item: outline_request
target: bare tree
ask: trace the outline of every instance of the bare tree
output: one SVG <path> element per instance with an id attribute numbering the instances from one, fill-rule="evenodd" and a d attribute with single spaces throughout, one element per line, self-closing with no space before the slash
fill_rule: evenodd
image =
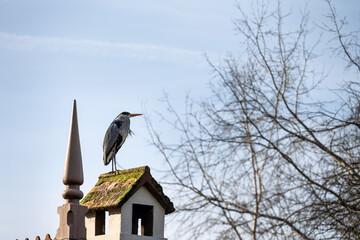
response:
<path id="1" fill-rule="evenodd" d="M 330 103 L 317 98 L 319 84 L 329 76 L 318 71 L 313 62 L 316 57 L 314 52 L 321 40 L 307 46 L 309 16 L 304 12 L 296 29 L 286 30 L 285 25 L 289 13 L 282 13 L 280 3 L 273 12 L 264 4 L 258 4 L 250 16 L 239 7 L 241 18 L 235 21 L 236 28 L 243 38 L 247 60 L 241 60 L 231 55 L 218 66 L 209 61 L 215 76 L 212 82 L 212 96 L 204 101 L 198 102 L 189 99 L 185 115 L 180 115 L 166 98 L 168 109 L 173 121 L 164 118 L 181 136 L 176 143 L 165 142 L 148 118 L 148 125 L 153 143 L 162 154 L 169 167 L 169 182 L 177 191 L 177 204 L 178 214 L 184 226 L 194 239 L 211 234 L 214 239 L 360 239 L 360 130 L 360 84 L 355 80 L 344 82 L 342 88 L 333 92 L 338 97 Z M 343 35 L 333 6 L 328 2 L 330 23 L 322 28 L 336 35 L 339 46 L 336 51 L 341 50 L 350 68 L 359 74 L 358 39 L 356 34 Z"/>
<path id="2" fill-rule="evenodd" d="M 348 62 L 348 67 L 355 67 L 360 72 L 360 51 L 359 36 L 360 32 L 358 29 L 354 31 L 344 32 L 343 28 L 347 25 L 346 17 L 339 20 L 335 9 L 330 0 L 325 0 L 329 7 L 329 14 L 326 16 L 329 20 L 329 24 L 323 24 L 323 29 L 328 32 L 333 33 L 334 39 L 338 42 L 337 47 L 334 48 L 334 52 L 344 56 L 344 60 Z"/>

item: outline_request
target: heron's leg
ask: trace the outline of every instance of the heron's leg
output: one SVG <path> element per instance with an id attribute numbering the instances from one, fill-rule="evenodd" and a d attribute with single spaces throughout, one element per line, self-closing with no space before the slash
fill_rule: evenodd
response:
<path id="1" fill-rule="evenodd" d="M 113 155 L 114 157 L 112 159 L 112 172 L 114 172 L 114 165 L 115 167 L 115 172 L 116 170 L 116 150 L 114 147 L 113 151 Z"/>
<path id="2" fill-rule="evenodd" d="M 115 172 L 117 172 L 116 163 L 116 155 L 114 155 L 114 162 L 115 168 Z"/>

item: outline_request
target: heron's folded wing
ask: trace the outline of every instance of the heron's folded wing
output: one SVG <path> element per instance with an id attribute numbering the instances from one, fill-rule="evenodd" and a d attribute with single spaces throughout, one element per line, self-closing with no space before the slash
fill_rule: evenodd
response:
<path id="1" fill-rule="evenodd" d="M 108 158 L 108 156 L 116 143 L 119 133 L 119 127 L 121 124 L 113 122 L 109 127 L 106 132 L 104 139 L 103 146 L 103 150 L 104 164 L 106 164 L 107 165 L 110 161 L 113 156 L 111 156 L 111 158 Z"/>

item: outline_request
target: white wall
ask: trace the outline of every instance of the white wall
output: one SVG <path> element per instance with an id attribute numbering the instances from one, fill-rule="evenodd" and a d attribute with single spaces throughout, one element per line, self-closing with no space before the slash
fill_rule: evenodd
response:
<path id="1" fill-rule="evenodd" d="M 154 207 L 153 212 L 154 219 L 153 226 L 153 237 L 157 237 L 164 238 L 164 222 L 165 210 L 153 196 L 145 187 L 141 187 L 122 207 L 121 211 L 122 213 L 122 221 L 121 225 L 122 233 L 127 234 L 131 234 L 132 228 L 132 205 L 137 204 L 150 205 Z"/>

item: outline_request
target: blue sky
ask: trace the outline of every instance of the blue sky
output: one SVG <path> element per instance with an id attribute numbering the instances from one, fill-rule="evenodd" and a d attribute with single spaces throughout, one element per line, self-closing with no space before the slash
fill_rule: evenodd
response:
<path id="1" fill-rule="evenodd" d="M 61 182 L 67 144 L 73 98 L 77 99 L 78 115 L 85 181 L 81 188 L 85 195 L 96 182 L 100 174 L 111 170 L 111 165 L 104 167 L 102 161 L 102 142 L 106 129 L 115 116 L 122 111 L 140 113 L 145 109 L 151 115 L 156 115 L 156 111 L 165 113 L 165 105 L 159 101 L 164 91 L 169 93 L 170 99 L 177 108 L 184 109 L 185 95 L 189 93 L 194 97 L 204 97 L 210 94 L 207 83 L 213 76 L 204 56 L 204 52 L 215 62 L 238 49 L 239 40 L 234 32 L 233 20 L 237 18 L 238 12 L 233 1 L 208 0 L 156 1 L 136 0 L 132 1 L 60 0 L 0 0 L 0 157 L 2 166 L 0 170 L 1 205 L 0 239 L 34 239 L 37 234 L 42 238 L 49 232 L 53 238 L 58 225 L 57 207 L 65 203 L 61 196 L 65 187 Z M 131 128 L 136 134 L 128 139 L 117 157 L 123 169 L 147 165 L 154 169 L 163 169 L 161 157 L 148 142 L 149 138 L 144 118 L 132 118 Z M 344 14 L 358 21 L 359 2 L 355 0 L 334 2 L 340 14 Z M 326 11 L 326 4 L 321 1 L 314 1 L 308 5 L 311 14 L 315 15 L 313 21 L 320 21 Z M 304 2 L 286 1 L 297 12 Z M 248 10 L 252 0 L 243 1 L 239 3 Z M 154 128 L 161 128 L 162 122 L 153 122 Z M 155 177 L 160 173 L 153 171 Z"/>

